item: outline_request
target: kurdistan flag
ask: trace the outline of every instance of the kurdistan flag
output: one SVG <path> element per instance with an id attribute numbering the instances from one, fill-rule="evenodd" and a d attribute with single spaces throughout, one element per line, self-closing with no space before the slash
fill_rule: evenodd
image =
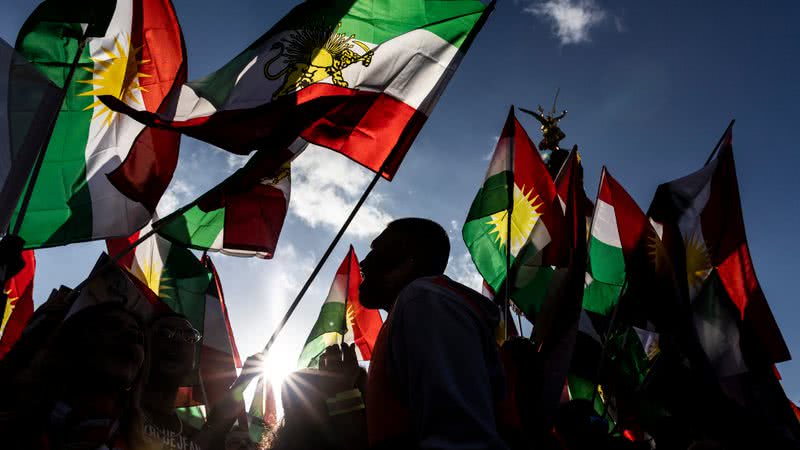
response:
<path id="1" fill-rule="evenodd" d="M 147 223 L 170 180 L 177 162 L 179 135 L 163 130 L 148 129 L 134 120 L 111 111 L 97 97 L 108 95 L 150 111 L 158 111 L 171 89 L 186 80 L 182 34 L 169 0 L 123 0 L 100 2 L 89 0 L 69 2 L 47 0 L 38 7 L 22 27 L 17 42 L 17 49 L 60 87 L 66 82 L 75 55 L 80 50 L 79 60 L 59 114 L 19 233 L 26 241 L 29 248 L 44 247 L 116 236 L 127 236 Z M 81 50 L 82 23 L 90 22 L 89 30 L 95 30 Z"/>
<path id="2" fill-rule="evenodd" d="M 625 280 L 625 264 L 619 230 L 614 207 L 614 202 L 609 183 L 606 179 L 606 170 L 603 168 L 599 190 L 593 216 L 588 246 L 589 259 L 583 303 L 584 309 L 601 314 L 608 315 L 617 303 Z"/>
<path id="3" fill-rule="evenodd" d="M 660 332 L 680 327 L 683 322 L 680 292 L 677 288 L 672 261 L 654 225 L 618 181 L 605 169 L 602 178 L 603 184 L 599 192 L 598 204 L 610 205 L 611 210 L 597 211 L 595 221 L 599 226 L 592 230 L 599 234 L 592 236 L 590 253 L 593 275 L 606 286 L 605 299 L 584 299 L 594 303 L 599 310 L 603 305 L 613 306 L 617 301 L 613 296 L 616 291 L 616 283 L 625 284 L 625 290 L 622 295 L 624 323 L 644 325 L 650 320 Z M 613 233 L 613 226 L 608 223 L 612 218 L 609 212 L 613 212 L 617 233 Z M 597 294 L 597 288 L 591 292 Z M 605 219 L 600 219 L 601 213 Z"/>
<path id="4" fill-rule="evenodd" d="M 171 98 L 174 114 L 144 114 L 139 106 L 106 99 L 109 105 L 149 124 L 176 130 L 235 153 L 246 154 L 255 149 L 278 151 L 297 141 L 311 143 L 340 152 L 370 169 L 391 178 L 453 75 L 490 8 L 476 0 L 309 0 L 300 4 L 255 42 L 223 67 L 204 78 L 187 83 Z"/>
<path id="5" fill-rule="evenodd" d="M 182 246 L 200 250 L 218 251 L 224 254 L 236 256 L 255 256 L 267 259 L 274 256 L 289 204 L 291 181 L 290 162 L 273 171 L 274 165 L 285 160 L 289 161 L 299 153 L 291 149 L 282 152 L 279 160 L 265 161 L 260 157 L 266 153 L 257 154 L 241 169 L 200 198 L 195 206 L 184 212 L 178 211 L 163 219 L 159 231 L 160 236 Z"/>
<path id="6" fill-rule="evenodd" d="M 207 402 L 207 407 L 213 414 L 213 407 L 226 397 L 229 388 L 237 378 L 237 369 L 242 367 L 241 361 L 231 325 L 220 279 L 213 263 L 208 255 L 204 255 L 202 261 L 212 278 L 205 295 L 204 311 L 203 336 L 201 343 L 199 369 Z M 243 400 L 239 399 L 236 404 L 242 423 L 246 423 L 246 412 Z"/>
<path id="7" fill-rule="evenodd" d="M 338 269 L 328 295 L 322 306 L 320 314 L 311 331 L 297 363 L 299 368 L 318 367 L 319 357 L 328 346 L 338 343 L 340 339 L 347 344 L 355 343 L 357 355 L 360 360 L 369 360 L 382 323 L 379 311 L 364 308 L 359 301 L 359 286 L 362 280 L 358 260 L 352 246 Z"/>
<path id="8" fill-rule="evenodd" d="M 502 288 L 506 275 L 506 245 L 510 242 L 511 265 L 525 245 L 531 254 L 543 248 L 551 241 L 548 229 L 554 230 L 554 218 L 562 216 L 554 184 L 533 143 L 514 115 L 512 106 L 495 149 L 483 183 L 470 208 L 462 230 L 462 235 L 476 267 L 494 293 Z M 508 236 L 508 211 L 511 206 L 511 236 Z"/>
<path id="9" fill-rule="evenodd" d="M 718 275 L 719 282 L 736 310 L 737 319 L 748 330 L 753 342 L 771 364 L 792 359 L 756 275 L 746 237 L 732 145 L 732 130 L 728 129 L 723 139 L 717 157 L 703 168 L 691 174 L 659 186 L 648 213 L 663 229 L 663 238 L 677 269 L 686 274 L 680 280 L 692 303 L 711 287 L 707 285 L 713 271 Z"/>
<path id="10" fill-rule="evenodd" d="M 127 269 L 174 311 L 185 315 L 195 328 L 203 334 L 205 310 L 205 297 L 209 282 L 209 272 L 191 251 L 173 244 L 155 234 L 140 244 L 133 250 L 119 260 L 119 264 Z M 127 238 L 107 239 L 107 245 L 110 255 L 114 256 L 151 229 L 149 225 Z"/>

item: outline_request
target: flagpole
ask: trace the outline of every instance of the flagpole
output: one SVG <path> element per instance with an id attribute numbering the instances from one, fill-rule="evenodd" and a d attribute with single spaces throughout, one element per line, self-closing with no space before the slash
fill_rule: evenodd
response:
<path id="1" fill-rule="evenodd" d="M 348 217 L 334 238 L 317 264 L 279 323 L 263 349 L 262 354 L 266 355 L 294 311 L 327 260 L 343 236 L 346 230 L 379 180 L 382 178 L 383 167 L 375 173 L 375 175 L 356 204 Z"/>
<path id="2" fill-rule="evenodd" d="M 597 391 L 599 384 L 599 378 L 606 352 L 606 343 L 611 329 L 616 319 L 619 301 L 621 295 L 627 284 L 627 274 L 620 292 L 620 296 L 612 312 L 612 316 L 609 325 L 602 347 L 601 354 L 597 369 L 597 376 L 598 380 L 594 387 L 591 401 L 593 406 L 596 399 Z M 605 165 L 602 165 L 601 174 L 598 185 L 595 201 L 595 209 L 599 201 L 600 192 L 606 175 L 607 170 Z M 591 235 L 596 214 L 593 213 L 591 219 L 588 234 Z M 589 259 L 588 246 L 587 247 L 587 260 Z"/>
<path id="3" fill-rule="evenodd" d="M 46 150 L 48 146 L 58 119 L 58 115 L 55 116 L 48 126 L 45 136 L 38 150 L 37 155 L 20 207 L 14 226 L 10 234 L 17 235 L 21 227 L 39 174 L 45 157 Z M 73 77 L 86 43 L 89 33 L 90 26 L 88 24 L 80 39 L 79 44 L 63 86 L 60 92 L 60 97 L 57 111 L 60 111 L 66 98 L 68 90 L 72 82 Z"/>
<path id="4" fill-rule="evenodd" d="M 509 158 L 511 165 L 511 186 L 508 192 L 508 201 L 506 239 L 506 245 L 505 260 L 506 264 L 505 291 L 503 310 L 504 330 L 504 340 L 508 340 L 508 331 L 510 318 L 511 272 L 511 256 L 512 234 L 512 226 L 514 203 L 515 179 L 514 175 L 515 163 L 515 146 L 516 130 L 514 130 L 509 148 Z M 512 115 L 515 107 L 511 105 Z"/>
<path id="5" fill-rule="evenodd" d="M 165 225 L 170 223 L 176 218 L 182 215 L 197 204 L 201 200 L 214 190 L 212 190 L 190 202 L 154 224 L 148 232 L 141 236 L 135 241 L 127 246 L 119 252 L 109 258 L 107 264 L 102 268 L 116 264 L 119 260 L 146 240 L 155 234 Z M 72 290 L 77 293 L 89 283 L 96 276 L 103 272 L 101 269 L 93 272 Z"/>
<path id="6" fill-rule="evenodd" d="M 729 124 L 725 131 L 708 157 L 704 165 L 707 166 L 711 161 L 716 154 L 722 143 L 725 137 L 729 132 L 732 128 L 735 122 L 735 119 L 732 119 Z"/>

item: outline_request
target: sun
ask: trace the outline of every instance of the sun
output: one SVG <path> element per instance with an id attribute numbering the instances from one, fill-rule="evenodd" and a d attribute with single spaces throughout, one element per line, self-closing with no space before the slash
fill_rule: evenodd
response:
<path id="1" fill-rule="evenodd" d="M 686 237 L 684 242 L 686 257 L 686 263 L 687 279 L 690 290 L 693 293 L 700 289 L 712 270 L 712 266 L 708 250 L 700 233 L 694 233 Z"/>
<path id="2" fill-rule="evenodd" d="M 111 49 L 101 48 L 105 58 L 95 57 L 90 58 L 95 64 L 95 68 L 82 68 L 93 74 L 92 80 L 81 80 L 77 82 L 93 85 L 95 89 L 79 94 L 81 96 L 96 96 L 109 95 L 126 102 L 130 101 L 142 105 L 134 93 L 141 91 L 147 93 L 147 89 L 140 85 L 139 79 L 153 76 L 139 71 L 140 65 L 147 64 L 150 60 L 137 61 L 137 56 L 142 48 L 131 49 L 130 36 L 124 37 L 122 43 L 117 37 Z M 116 114 L 95 97 L 95 101 L 83 110 L 88 110 L 99 107 L 92 118 L 101 118 L 105 126 L 110 126 Z"/>
<path id="3" fill-rule="evenodd" d="M 513 203 L 513 210 L 511 220 L 511 255 L 516 256 L 527 240 L 535 225 L 541 216 L 539 209 L 542 205 L 538 195 L 534 195 L 533 188 L 526 192 L 524 184 L 520 189 L 515 183 L 514 188 Z M 495 239 L 501 249 L 505 247 L 507 240 L 508 223 L 507 220 L 508 212 L 505 210 L 490 216 L 491 220 L 485 224 L 494 226 L 488 234 L 496 234 Z"/>
<path id="4" fill-rule="evenodd" d="M 18 297 L 10 297 L 11 291 L 9 290 L 4 293 L 8 296 L 0 325 L 0 336 L 2 336 L 4 332 L 6 326 L 15 308 Z"/>

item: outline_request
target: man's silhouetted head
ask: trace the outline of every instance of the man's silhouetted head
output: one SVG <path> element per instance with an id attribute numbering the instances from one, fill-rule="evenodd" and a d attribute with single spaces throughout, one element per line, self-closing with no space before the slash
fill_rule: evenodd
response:
<path id="1" fill-rule="evenodd" d="M 368 308 L 389 310 L 402 289 L 417 278 L 443 274 L 448 262 L 450 247 L 448 235 L 440 225 L 428 219 L 416 218 L 404 218 L 391 222 L 387 227 L 371 244 L 371 250 L 361 263 L 363 278 L 359 291 L 361 304 Z"/>

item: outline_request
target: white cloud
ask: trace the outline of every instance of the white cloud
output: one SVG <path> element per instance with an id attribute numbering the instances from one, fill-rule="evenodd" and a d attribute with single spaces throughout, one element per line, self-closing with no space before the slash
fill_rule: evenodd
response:
<path id="1" fill-rule="evenodd" d="M 337 231 L 342 225 L 373 176 L 371 172 L 354 163 L 343 156 L 325 149 L 310 146 L 292 163 L 292 185 L 290 213 L 296 216 L 312 228 L 325 227 Z M 359 237 L 369 237 L 377 235 L 393 217 L 382 208 L 385 198 L 379 194 L 372 193 L 349 227 L 347 233 Z"/>
<path id="2" fill-rule="evenodd" d="M 451 255 L 446 273 L 449 277 L 479 292 L 482 292 L 482 287 L 483 279 L 475 267 L 470 254 L 467 251 L 455 257 Z"/>
<path id="3" fill-rule="evenodd" d="M 157 209 L 157 213 L 158 217 L 163 217 L 179 208 L 197 196 L 196 188 L 187 181 L 176 177 L 172 181 L 169 187 L 160 200 Z"/>
<path id="4" fill-rule="evenodd" d="M 590 40 L 589 33 L 590 29 L 604 21 L 607 14 L 592 0 L 546 0 L 529 5 L 524 8 L 525 12 L 541 17 L 548 21 L 552 22 L 554 32 L 563 45 L 584 43 Z"/>
<path id="5" fill-rule="evenodd" d="M 231 172 L 243 167 L 245 163 L 250 159 L 250 155 L 240 155 L 232 153 L 227 153 L 226 160 L 228 167 L 231 171 Z"/>

